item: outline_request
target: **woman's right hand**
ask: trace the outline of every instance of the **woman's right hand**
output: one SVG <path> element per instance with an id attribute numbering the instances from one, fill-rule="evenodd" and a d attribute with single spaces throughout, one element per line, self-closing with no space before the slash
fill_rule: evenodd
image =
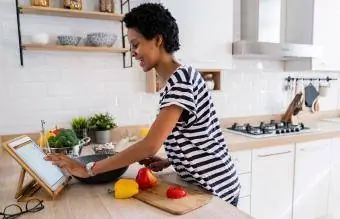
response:
<path id="1" fill-rule="evenodd" d="M 170 163 L 168 159 L 166 159 L 156 156 L 152 156 L 154 157 L 147 158 L 140 161 L 139 160 L 139 164 L 143 165 L 148 168 L 149 168 L 153 171 L 157 172 L 161 171 L 166 168 L 170 166 Z"/>

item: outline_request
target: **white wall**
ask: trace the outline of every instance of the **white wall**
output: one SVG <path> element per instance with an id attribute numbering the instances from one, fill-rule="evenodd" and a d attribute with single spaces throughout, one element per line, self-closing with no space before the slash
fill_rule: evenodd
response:
<path id="1" fill-rule="evenodd" d="M 40 127 L 40 120 L 45 119 L 50 126 L 57 124 L 68 126 L 71 119 L 76 116 L 83 115 L 88 116 L 96 112 L 110 111 L 117 119 L 118 125 L 139 124 L 150 123 L 156 115 L 158 95 L 145 93 L 145 74 L 137 68 L 123 69 L 122 56 L 118 54 L 57 52 L 24 52 L 24 67 L 20 67 L 20 62 L 18 46 L 15 7 L 15 0 L 0 0 L 0 106 L 0 134 L 4 134 L 37 131 Z M 219 117 L 228 117 L 282 112 L 287 106 L 287 94 L 283 89 L 283 78 L 290 74 L 283 72 L 280 62 L 268 62 L 262 61 L 266 71 L 257 70 L 258 60 L 250 61 L 234 60 L 233 69 L 223 72 L 222 92 L 214 93 Z M 21 15 L 22 34 L 25 42 L 29 42 L 31 34 L 45 32 L 55 36 L 59 34 L 78 34 L 84 37 L 87 32 L 98 31 L 108 31 L 118 34 L 117 46 L 121 43 L 120 34 L 120 24 L 116 22 L 27 15 Z M 321 110 L 338 109 L 339 91 L 338 82 L 333 82 L 330 95 L 321 100 Z M 296 73 L 297 75 L 316 76 L 316 73 Z M 324 77 L 328 75 L 337 78 L 337 74 L 318 74 Z M 94 5 L 85 5 L 90 9 Z"/>

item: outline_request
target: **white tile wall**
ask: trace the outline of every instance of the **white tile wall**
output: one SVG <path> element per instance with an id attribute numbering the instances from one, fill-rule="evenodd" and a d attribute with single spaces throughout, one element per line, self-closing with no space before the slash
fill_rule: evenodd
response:
<path id="1" fill-rule="evenodd" d="M 15 8 L 15 0 L 0 0 L 0 6 L 0 130 L 0 134 L 37 131 L 40 127 L 40 119 L 46 119 L 50 127 L 56 124 L 67 126 L 73 117 L 81 115 L 88 116 L 96 112 L 110 111 L 117 119 L 119 125 L 151 123 L 157 111 L 158 94 L 145 94 L 145 74 L 137 68 L 122 69 L 122 58 L 120 54 L 82 53 L 33 52 L 24 52 L 24 67 L 20 67 Z M 275 113 L 282 112 L 289 101 L 289 94 L 283 90 L 283 78 L 290 75 L 282 71 L 282 65 L 278 62 L 266 62 L 262 61 L 265 71 L 261 71 L 257 67 L 259 60 L 246 61 L 242 60 L 234 60 L 234 68 L 223 72 L 222 91 L 213 93 L 219 117 L 227 117 Z M 98 31 L 111 31 L 119 34 L 120 28 L 119 23 L 81 19 L 70 19 L 54 17 L 45 17 L 29 15 L 22 15 L 22 30 L 24 42 L 29 42 L 31 34 L 42 32 L 47 32 L 54 37 L 59 34 L 79 34 L 84 37 L 87 32 Z M 321 110 L 338 109 L 340 99 L 338 82 L 333 82 L 330 95 L 320 100 Z M 308 72 L 294 75 L 311 76 L 327 76 L 338 77 L 338 74 L 320 74 Z M 95 5 L 86 4 L 86 9 L 92 9 Z M 121 41 L 118 35 L 117 46 L 119 46 Z"/>

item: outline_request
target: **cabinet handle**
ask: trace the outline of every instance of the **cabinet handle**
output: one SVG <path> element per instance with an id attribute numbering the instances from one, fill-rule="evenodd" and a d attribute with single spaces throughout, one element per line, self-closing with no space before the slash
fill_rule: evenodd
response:
<path id="1" fill-rule="evenodd" d="M 258 155 L 259 158 L 260 156 L 260 158 L 272 156 L 286 154 L 293 152 L 291 151 L 287 151 L 283 152 L 275 153 L 263 155 Z"/>

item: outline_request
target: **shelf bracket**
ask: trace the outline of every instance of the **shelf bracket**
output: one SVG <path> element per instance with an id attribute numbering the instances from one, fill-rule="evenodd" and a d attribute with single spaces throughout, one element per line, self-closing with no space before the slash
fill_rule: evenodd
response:
<path id="1" fill-rule="evenodd" d="M 21 12 L 21 8 L 19 6 L 18 0 L 15 0 L 16 6 L 16 14 L 17 20 L 18 36 L 18 40 L 20 56 L 20 63 L 22 67 L 24 65 L 23 60 L 23 50 L 21 34 L 20 16 Z"/>
<path id="2" fill-rule="evenodd" d="M 123 64 L 124 68 L 132 67 L 132 56 L 131 47 L 128 41 L 127 37 L 127 33 L 124 32 L 124 23 L 125 22 L 121 21 L 121 28 L 122 46 L 124 48 L 126 48 L 127 45 L 129 45 L 129 51 L 123 53 Z M 129 13 L 131 9 L 130 6 L 130 0 L 120 0 L 121 12 L 121 14 L 125 14 L 124 11 L 124 6 L 127 6 L 128 10 Z M 129 63 L 128 65 L 127 58 L 129 59 Z"/>

